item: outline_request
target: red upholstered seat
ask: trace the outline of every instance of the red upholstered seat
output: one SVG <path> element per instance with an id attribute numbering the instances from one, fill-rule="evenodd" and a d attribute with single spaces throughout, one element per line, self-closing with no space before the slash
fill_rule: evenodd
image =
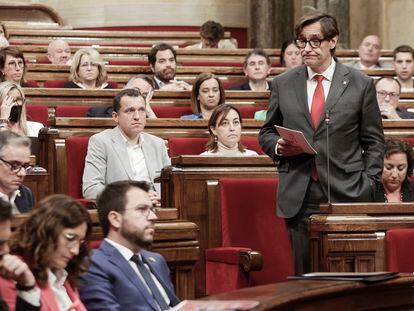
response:
<path id="1" fill-rule="evenodd" d="M 55 113 L 56 117 L 85 117 L 86 112 L 92 107 L 90 106 L 57 106 L 55 110 Z"/>
<path id="2" fill-rule="evenodd" d="M 386 232 L 387 265 L 387 269 L 390 271 L 412 273 L 414 272 L 414 252 L 413 248 L 414 242 L 414 229 L 391 229 Z"/>
<path id="3" fill-rule="evenodd" d="M 263 110 L 263 108 L 262 106 L 254 105 L 247 105 L 243 106 L 239 106 L 239 110 L 243 118 L 253 119 L 256 111 Z"/>
<path id="4" fill-rule="evenodd" d="M 403 140 L 407 142 L 413 147 L 414 147 L 414 138 L 410 137 L 405 137 L 400 139 Z"/>
<path id="5" fill-rule="evenodd" d="M 26 80 L 26 87 L 37 87 L 39 86 L 37 82 L 34 80 Z"/>
<path id="6" fill-rule="evenodd" d="M 26 106 L 27 120 L 29 121 L 33 121 L 42 123 L 45 126 L 47 126 L 48 116 L 48 107 L 45 105 L 28 105 Z"/>
<path id="7" fill-rule="evenodd" d="M 153 105 L 155 106 L 151 106 L 155 114 L 158 118 L 179 118 L 184 115 L 188 115 L 193 113 L 190 106 L 159 106 Z"/>
<path id="8" fill-rule="evenodd" d="M 47 88 L 63 88 L 64 86 L 68 81 L 69 80 L 49 80 L 44 82 L 44 87 Z"/>
<path id="9" fill-rule="evenodd" d="M 244 136 L 245 137 L 241 137 L 241 141 L 244 146 L 248 149 L 255 151 L 260 155 L 264 155 L 265 154 L 262 149 L 258 141 L 258 138 L 256 137 Z"/>
<path id="10" fill-rule="evenodd" d="M 89 138 L 88 136 L 74 136 L 70 137 L 67 137 L 65 141 L 66 148 L 67 166 L 67 175 L 68 195 L 74 198 L 78 199 L 82 198 L 82 179 L 85 163 Z"/>
<path id="11" fill-rule="evenodd" d="M 222 247 L 206 249 L 206 291 L 208 295 L 234 290 L 243 287 L 285 281 L 286 277 L 294 274 L 293 257 L 287 231 L 284 220 L 276 216 L 275 202 L 278 180 L 274 179 L 237 179 L 219 179 L 219 190 L 221 214 L 222 242 Z M 238 260 L 240 251 L 253 250 L 262 253 L 263 267 L 261 271 L 254 271 L 246 272 L 242 270 Z"/>
<path id="12" fill-rule="evenodd" d="M 205 147 L 208 140 L 208 138 L 190 138 L 170 138 L 168 141 L 169 153 L 170 157 L 173 157 L 181 155 L 198 155 L 205 151 Z"/>

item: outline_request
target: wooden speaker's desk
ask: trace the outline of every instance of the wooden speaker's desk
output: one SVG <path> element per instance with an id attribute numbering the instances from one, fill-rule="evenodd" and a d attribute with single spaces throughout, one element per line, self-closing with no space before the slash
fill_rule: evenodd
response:
<path id="1" fill-rule="evenodd" d="M 302 310 L 334 311 L 357 311 L 362 310 L 367 311 L 388 310 L 392 311 L 403 310 L 414 310 L 414 276 L 405 274 L 396 279 L 378 283 L 369 284 L 353 281 L 327 281 L 305 280 L 295 280 L 273 284 L 248 288 L 215 296 L 210 296 L 203 300 L 255 300 L 261 304 L 252 310 L 256 311 L 263 310 L 294 311 Z"/>
<path id="2" fill-rule="evenodd" d="M 414 203 L 354 203 L 352 204 L 341 204 L 321 205 L 321 214 L 312 215 L 310 219 L 310 232 L 312 271 L 339 272 L 370 272 L 387 270 L 385 236 L 387 230 L 397 228 L 414 228 Z"/>

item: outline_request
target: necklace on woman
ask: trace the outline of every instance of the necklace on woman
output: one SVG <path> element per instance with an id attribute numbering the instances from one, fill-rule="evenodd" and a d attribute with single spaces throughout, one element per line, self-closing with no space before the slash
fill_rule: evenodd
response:
<path id="1" fill-rule="evenodd" d="M 384 195 L 385 203 L 388 203 L 388 196 L 384 191 Z M 397 202 L 403 202 L 403 194 L 401 191 L 399 201 Z"/>

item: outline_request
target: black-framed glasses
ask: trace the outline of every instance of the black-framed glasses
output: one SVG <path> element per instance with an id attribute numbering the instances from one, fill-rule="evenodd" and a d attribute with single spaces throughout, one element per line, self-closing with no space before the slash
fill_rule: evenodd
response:
<path id="1" fill-rule="evenodd" d="M 401 95 L 398 93 L 394 92 L 378 91 L 377 90 L 377 95 L 381 98 L 386 98 L 388 96 L 392 99 L 396 99 Z"/>
<path id="2" fill-rule="evenodd" d="M 0 160 L 8 165 L 12 173 L 18 173 L 23 167 L 26 171 L 30 169 L 31 167 L 30 163 L 23 163 L 16 161 L 12 161 L 12 162 L 5 160 L 1 158 L 0 159 Z"/>
<path id="3" fill-rule="evenodd" d="M 308 40 L 300 39 L 296 39 L 296 46 L 297 44 L 298 48 L 302 48 L 301 49 L 305 48 L 308 43 L 312 48 L 316 48 L 320 47 L 322 42 L 328 39 L 326 38 L 322 38 L 324 39 L 314 39 Z"/>

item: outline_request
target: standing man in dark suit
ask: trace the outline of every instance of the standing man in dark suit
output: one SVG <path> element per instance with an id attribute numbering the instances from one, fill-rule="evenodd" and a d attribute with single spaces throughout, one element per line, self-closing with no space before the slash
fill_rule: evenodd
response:
<path id="1" fill-rule="evenodd" d="M 13 207 L 13 214 L 25 213 L 30 211 L 34 205 L 34 197 L 31 190 L 27 187 L 23 185 L 23 182 L 30 164 L 30 157 L 31 151 L 30 149 L 31 143 L 29 138 L 22 136 L 11 131 L 6 130 L 4 131 L 0 131 L 0 198 L 11 203 Z"/>
<path id="2" fill-rule="evenodd" d="M 372 79 L 356 70 L 335 62 L 334 53 L 339 34 L 336 19 L 327 13 L 314 12 L 301 18 L 295 28 L 296 42 L 301 51 L 304 65 L 295 68 L 275 78 L 272 83 L 272 93 L 266 121 L 259 134 L 259 141 L 264 151 L 273 159 L 279 161 L 279 183 L 277 201 L 277 214 L 286 219 L 295 257 L 295 274 L 310 272 L 308 221 L 311 214 L 319 212 L 319 203 L 328 202 L 328 184 L 327 155 L 330 154 L 330 201 L 335 202 L 370 202 L 383 167 L 384 139 L 381 118 L 376 98 L 375 88 Z M 298 146 L 282 138 L 275 129 L 275 125 L 301 131 L 316 151 L 316 155 L 307 154 Z M 327 151 L 327 140 L 328 126 L 330 147 Z"/>
<path id="3" fill-rule="evenodd" d="M 179 301 L 174 292 L 173 286 L 171 282 L 169 270 L 164 258 L 161 255 L 142 249 L 151 245 L 154 237 L 154 222 L 157 218 L 156 213 L 148 193 L 149 185 L 144 182 L 136 181 L 119 181 L 106 186 L 97 201 L 97 207 L 99 218 L 105 238 L 100 247 L 92 254 L 89 271 L 81 278 L 79 290 L 83 303 L 89 311 L 98 310 L 118 310 L 127 311 L 152 310 L 156 311 L 167 310 L 172 306 L 178 305 Z"/>

